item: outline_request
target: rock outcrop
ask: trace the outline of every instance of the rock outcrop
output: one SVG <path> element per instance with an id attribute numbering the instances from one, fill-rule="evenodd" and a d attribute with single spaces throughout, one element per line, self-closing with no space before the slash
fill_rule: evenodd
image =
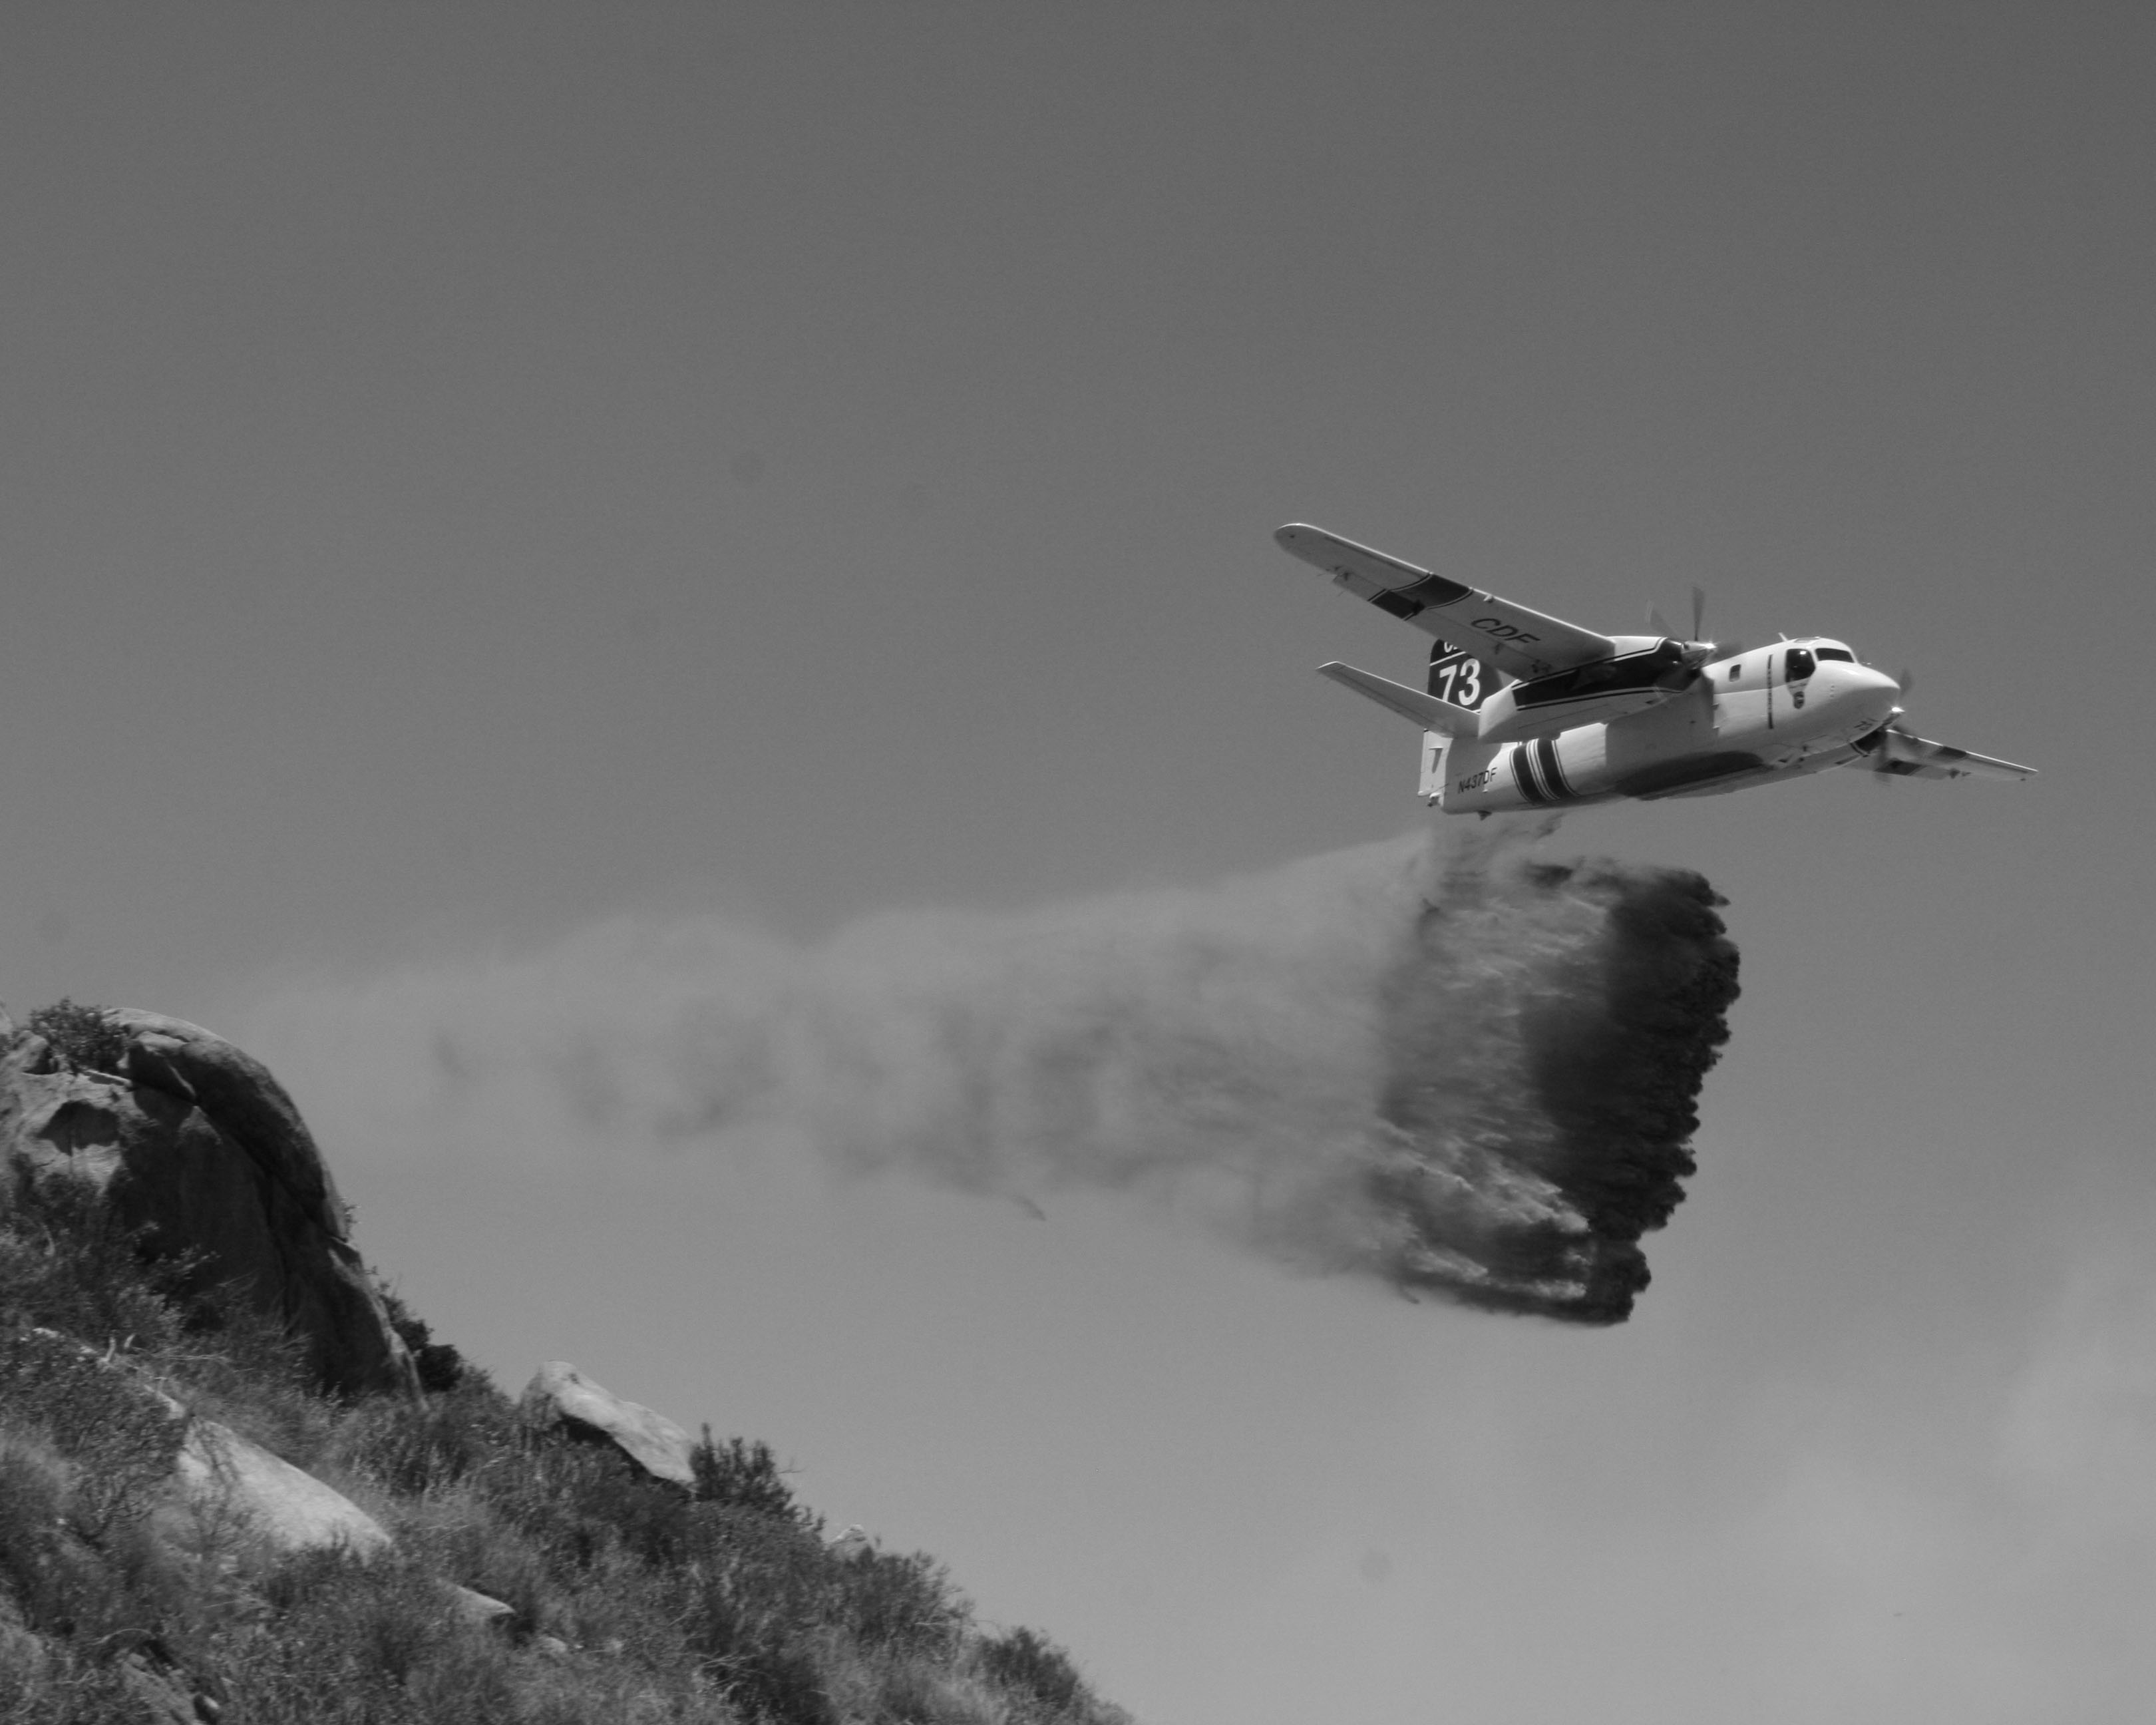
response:
<path id="1" fill-rule="evenodd" d="M 520 1404 L 526 1419 L 540 1426 L 560 1426 L 579 1438 L 611 1442 L 639 1468 L 653 1477 L 691 1490 L 696 1479 L 690 1459 L 695 1442 L 681 1427 L 649 1408 L 619 1398 L 587 1378 L 566 1361 L 544 1363 L 524 1392 Z"/>
<path id="2" fill-rule="evenodd" d="M 86 1065 L 0 1016 L 0 1208 L 19 1168 L 64 1168 L 95 1182 L 126 1224 L 152 1227 L 159 1248 L 204 1253 L 209 1274 L 244 1286 L 254 1302 L 301 1341 L 318 1384 L 340 1394 L 418 1389 L 413 1363 L 348 1236 L 344 1209 L 324 1161 L 290 1097 L 263 1065 L 222 1038 L 186 1021 L 139 1011 L 105 1011 L 110 1071 Z"/>
<path id="3" fill-rule="evenodd" d="M 74 1423 L 130 1436 L 102 1465 L 115 1481 L 131 1474 L 134 1489 L 155 1489 L 165 1522 L 193 1520 L 280 1553 L 340 1547 L 358 1557 L 372 1557 L 391 1545 L 391 1536 L 372 1516 L 335 1488 L 220 1423 L 196 1414 L 140 1373 L 131 1357 L 95 1351 L 77 1339 L 42 1327 L 18 1330 L 8 1339 L 8 1375 L 12 1389 L 30 1400 L 76 1404 Z"/>
<path id="4" fill-rule="evenodd" d="M 213 1420 L 191 1419 L 175 1469 L 175 1485 L 192 1514 L 236 1521 L 242 1531 L 280 1553 L 339 1547 L 359 1557 L 371 1557 L 391 1546 L 391 1536 L 372 1517 L 329 1485 Z"/>

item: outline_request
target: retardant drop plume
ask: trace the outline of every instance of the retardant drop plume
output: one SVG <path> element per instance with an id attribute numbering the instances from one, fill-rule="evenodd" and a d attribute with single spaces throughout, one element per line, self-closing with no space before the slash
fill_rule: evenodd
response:
<path id="1" fill-rule="evenodd" d="M 1361 1275 L 1469 1304 L 1596 1324 L 1621 1321 L 1649 1276 L 1639 1240 L 1680 1202 L 1699 1086 L 1723 1040 L 1738 963 L 1707 884 L 1695 874 L 1600 862 L 1548 863 L 1527 850 L 1549 829 L 1500 823 L 1445 845 L 1419 838 L 1345 852 L 1202 890 L 1135 893 L 1011 915 L 895 913 L 854 924 L 818 947 L 798 947 L 726 919 L 612 922 L 526 959 L 398 972 L 362 990 L 297 990 L 274 1005 L 275 1045 L 313 1036 L 368 1050 L 367 1079 L 414 1099 L 413 1138 L 455 1137 L 475 1111 L 542 1106 L 572 1117 L 594 1146 L 649 1139 L 728 1152 L 774 1142 L 807 1147 L 851 1173 L 907 1176 L 1030 1203 L 1079 1188 L 1168 1200 L 1243 1244 L 1299 1267 Z"/>

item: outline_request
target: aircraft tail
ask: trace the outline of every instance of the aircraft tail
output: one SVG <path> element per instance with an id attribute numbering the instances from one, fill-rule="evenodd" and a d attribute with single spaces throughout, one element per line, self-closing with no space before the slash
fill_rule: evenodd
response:
<path id="1" fill-rule="evenodd" d="M 1503 686 L 1513 680 L 1471 653 L 1441 639 L 1432 641 L 1426 685 L 1430 695 L 1474 715 Z M 1459 734 L 1473 735 L 1472 730 Z"/>
<path id="2" fill-rule="evenodd" d="M 1419 793 L 1426 800 L 1437 801 L 1445 783 L 1447 760 L 1455 740 L 1476 738 L 1481 726 L 1477 711 L 1507 680 L 1472 655 L 1441 639 L 1433 643 L 1425 693 L 1336 660 L 1319 667 L 1321 674 L 1424 728 Z"/>
<path id="3" fill-rule="evenodd" d="M 1479 723 L 1471 710 L 1337 661 L 1319 666 L 1320 674 L 1352 690 L 1395 714 L 1445 735 L 1474 736 Z"/>
<path id="4" fill-rule="evenodd" d="M 1442 732 L 1430 731 L 1424 733 L 1418 794 L 1426 802 L 1434 803 L 1440 801 L 1445 783 L 1452 739 Z"/>
<path id="5" fill-rule="evenodd" d="M 1486 762 L 1488 750 L 1477 754 L 1472 740 L 1479 735 L 1481 710 L 1494 694 L 1513 680 L 1485 660 L 1441 638 L 1432 641 L 1426 684 L 1431 698 L 1443 701 L 1475 721 L 1471 726 L 1456 728 L 1450 736 L 1426 735 L 1419 793 L 1429 802 L 1442 804 L 1448 768 L 1455 755 L 1464 752 L 1469 758 L 1463 771 Z M 1455 737 L 1465 746 L 1461 752 L 1453 748 Z"/>

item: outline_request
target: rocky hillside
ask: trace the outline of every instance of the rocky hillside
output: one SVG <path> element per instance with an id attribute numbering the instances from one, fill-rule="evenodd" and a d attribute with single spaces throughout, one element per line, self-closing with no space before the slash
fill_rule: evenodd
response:
<path id="1" fill-rule="evenodd" d="M 330 1173 L 291 1100 L 259 1062 L 182 1020 L 61 1004 L 16 1027 L 0 1014 L 0 1717 L 18 1722 L 229 1722 L 229 1725 L 602 1721 L 968 1725 L 1127 1725 L 1127 1716 L 1093 1696 L 1064 1651 L 1031 1630 L 987 1627 L 932 1558 L 886 1551 L 858 1527 L 831 1538 L 761 1443 L 701 1437 L 552 1362 L 513 1403 L 382 1288 L 358 1256 Z"/>

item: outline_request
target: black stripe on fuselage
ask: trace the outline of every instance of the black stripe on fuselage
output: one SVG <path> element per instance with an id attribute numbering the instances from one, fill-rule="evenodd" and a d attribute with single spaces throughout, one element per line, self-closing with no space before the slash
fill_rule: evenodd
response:
<path id="1" fill-rule="evenodd" d="M 1551 799 L 1534 775 L 1532 760 L 1533 745 L 1529 743 L 1513 745 L 1512 764 L 1516 783 L 1524 798 L 1536 806 L 1547 806 Z"/>
<path id="2" fill-rule="evenodd" d="M 1576 795 L 1564 777 L 1558 756 L 1557 740 L 1545 736 L 1535 743 L 1536 763 L 1541 779 L 1552 801 L 1574 801 Z"/>

